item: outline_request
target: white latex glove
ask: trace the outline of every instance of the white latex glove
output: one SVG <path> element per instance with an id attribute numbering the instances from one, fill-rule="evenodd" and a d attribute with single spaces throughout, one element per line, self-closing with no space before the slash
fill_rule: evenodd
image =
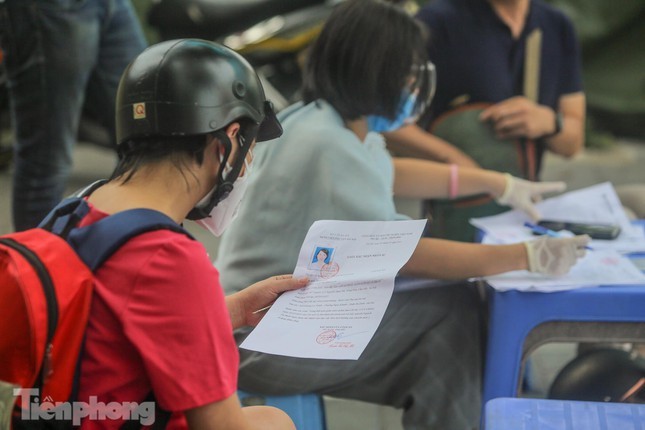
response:
<path id="1" fill-rule="evenodd" d="M 566 184 L 563 182 L 533 182 L 518 178 L 506 173 L 505 176 L 506 182 L 506 186 L 502 195 L 495 200 L 500 204 L 505 205 L 525 212 L 535 221 L 539 220 L 541 217 L 539 212 L 534 205 L 535 202 L 540 201 L 543 194 L 553 192 L 560 192 L 566 189 Z"/>
<path id="2" fill-rule="evenodd" d="M 586 252 L 586 247 L 590 240 L 589 235 L 580 235 L 567 238 L 557 238 L 544 236 L 535 240 L 524 242 L 527 251 L 529 267 L 528 271 L 557 276 L 566 274 L 577 261 L 577 259 L 583 257 Z"/>

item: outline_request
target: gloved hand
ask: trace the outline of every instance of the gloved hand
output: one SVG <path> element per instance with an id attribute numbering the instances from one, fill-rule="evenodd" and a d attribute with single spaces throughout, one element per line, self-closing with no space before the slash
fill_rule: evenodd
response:
<path id="1" fill-rule="evenodd" d="M 506 186 L 502 195 L 495 200 L 500 204 L 524 211 L 535 221 L 540 220 L 540 214 L 533 204 L 541 199 L 541 195 L 546 193 L 563 191 L 566 187 L 565 182 L 533 182 L 515 177 L 505 173 Z"/>
<path id="2" fill-rule="evenodd" d="M 586 252 L 586 247 L 590 240 L 589 235 L 581 235 L 567 238 L 557 238 L 544 236 L 531 241 L 524 242 L 527 251 L 529 271 L 556 276 L 566 274 L 577 261 L 577 259 L 583 257 Z"/>

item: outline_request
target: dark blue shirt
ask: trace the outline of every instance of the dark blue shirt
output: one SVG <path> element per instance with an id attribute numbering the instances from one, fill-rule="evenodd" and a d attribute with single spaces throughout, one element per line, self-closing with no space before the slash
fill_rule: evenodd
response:
<path id="1" fill-rule="evenodd" d="M 519 38 L 513 39 L 510 29 L 497 15 L 487 0 L 434 0 L 420 10 L 417 17 L 430 28 L 429 55 L 437 69 L 437 91 L 432 104 L 432 114 L 434 118 L 451 109 L 456 102 L 497 102 L 523 93 L 524 59 L 526 38 L 535 27 L 542 29 L 542 44 L 540 65 L 539 102 L 556 110 L 559 98 L 563 95 L 582 91 L 581 62 L 578 43 L 572 24 L 563 13 L 540 0 L 531 0 L 526 24 Z"/>

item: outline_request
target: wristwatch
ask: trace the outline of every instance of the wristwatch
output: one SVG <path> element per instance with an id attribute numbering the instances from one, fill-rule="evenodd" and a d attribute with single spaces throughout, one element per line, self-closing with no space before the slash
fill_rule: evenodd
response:
<path id="1" fill-rule="evenodd" d="M 555 128 L 553 132 L 545 135 L 544 134 L 543 138 L 549 138 L 554 136 L 558 134 L 562 131 L 563 123 L 563 117 L 560 111 L 555 111 Z"/>

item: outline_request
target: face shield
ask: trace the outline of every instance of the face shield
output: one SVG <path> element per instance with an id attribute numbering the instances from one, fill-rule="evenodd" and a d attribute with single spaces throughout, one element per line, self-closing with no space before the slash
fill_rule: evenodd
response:
<path id="1" fill-rule="evenodd" d="M 406 89 L 403 104 L 408 103 L 412 104 L 411 108 L 411 112 L 405 122 L 406 124 L 415 123 L 430 105 L 434 96 L 436 88 L 436 70 L 434 64 L 429 61 L 422 65 L 417 65 L 413 66 L 411 76 L 410 74 L 411 83 Z"/>
<path id="2" fill-rule="evenodd" d="M 392 118 L 385 117 L 381 115 L 368 115 L 366 118 L 369 131 L 380 133 L 394 131 L 406 125 L 415 123 L 427 108 L 430 104 L 434 95 L 436 78 L 435 68 L 433 64 L 429 62 L 421 66 L 415 66 L 410 74 L 405 86 L 401 93 L 395 116 Z"/>

